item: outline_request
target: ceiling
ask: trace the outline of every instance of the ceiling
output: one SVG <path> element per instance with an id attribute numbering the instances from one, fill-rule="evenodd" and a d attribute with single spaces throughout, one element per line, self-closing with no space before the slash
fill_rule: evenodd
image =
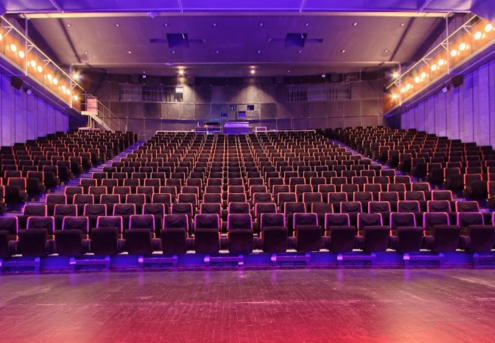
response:
<path id="1" fill-rule="evenodd" d="M 441 33 L 445 25 L 445 18 L 453 12 L 468 12 L 473 0 L 229 0 L 149 0 L 133 1 L 111 0 L 4 0 L 0 2 L 9 17 L 15 17 L 21 25 L 28 23 L 28 32 L 37 45 L 59 63 L 66 67 L 71 66 L 77 70 L 103 71 L 113 73 L 143 73 L 161 75 L 176 75 L 179 69 L 192 76 L 247 76 L 254 68 L 258 76 L 292 75 L 364 71 L 395 68 L 399 62 L 405 64 L 416 60 Z"/>

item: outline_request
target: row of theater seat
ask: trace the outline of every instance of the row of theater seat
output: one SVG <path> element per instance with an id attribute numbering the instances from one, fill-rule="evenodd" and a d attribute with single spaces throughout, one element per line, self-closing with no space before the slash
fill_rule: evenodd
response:
<path id="1" fill-rule="evenodd" d="M 266 134 L 230 136 L 208 136 L 191 133 L 159 133 L 130 154 L 81 183 L 80 187 L 68 187 L 64 198 L 47 197 L 47 207 L 42 218 L 49 218 L 53 209 L 54 235 L 64 235 L 63 221 L 67 218 L 87 218 L 89 231 L 91 242 L 97 238 L 93 234 L 110 227 L 100 227 L 101 222 L 113 222 L 111 229 L 124 236 L 126 246 L 133 243 L 132 235 L 141 235 L 138 241 L 152 250 L 159 250 L 158 239 L 162 247 L 168 244 L 182 252 L 193 249 L 202 253 L 216 253 L 221 248 L 227 247 L 233 236 L 241 235 L 239 245 L 261 249 L 266 252 L 282 252 L 292 247 L 300 251 L 318 251 L 323 248 L 345 251 L 356 248 L 369 252 L 392 248 L 405 252 L 425 248 L 435 251 L 451 251 L 459 248 L 480 252 L 480 247 L 469 242 L 478 242 L 479 234 L 486 233 L 489 237 L 494 228 L 489 225 L 492 218 L 480 213 L 477 204 L 454 202 L 451 192 L 431 191 L 428 183 L 411 183 L 409 179 L 357 155 L 313 132 L 271 132 Z M 131 222 L 139 213 L 152 215 L 154 226 L 149 228 L 134 227 Z M 175 227 L 181 240 L 167 239 L 167 218 L 182 222 L 181 227 Z M 33 216 L 26 213 L 18 221 L 28 223 Z M 493 249 L 493 241 L 486 239 L 484 249 Z M 84 235 L 84 230 L 78 229 L 73 235 Z M 338 237 L 349 243 L 343 248 Z M 67 243 L 58 242 L 57 251 Z M 231 225 L 233 219 L 243 222 Z M 396 220 L 403 223 L 395 228 Z M 22 252 L 21 236 L 18 246 Z M 34 228 L 27 228 L 22 235 Z"/>
<path id="2" fill-rule="evenodd" d="M 349 252 L 356 249 L 371 253 L 393 249 L 402 253 L 419 252 L 421 248 L 437 252 L 448 252 L 463 249 L 469 252 L 483 253 L 491 251 L 495 243 L 495 226 L 483 225 L 483 215 L 473 213 L 460 213 L 458 218 L 466 225 L 465 229 L 449 223 L 448 215 L 444 213 L 425 213 L 425 228 L 417 227 L 414 213 L 390 213 L 390 226 L 384 226 L 381 214 L 358 214 L 358 228 L 351 225 L 349 214 L 326 214 L 324 226 L 319 226 L 317 214 L 312 213 L 296 213 L 293 218 L 294 234 L 291 238 L 283 214 L 262 214 L 260 223 L 261 237 L 254 236 L 252 218 L 249 214 L 229 214 L 227 220 L 227 235 L 220 235 L 221 220 L 217 214 L 199 214 L 195 217 L 193 235 L 189 235 L 189 217 L 183 214 L 165 214 L 158 239 L 156 233 L 156 219 L 154 215 L 133 215 L 129 217 L 129 229 L 123 230 L 123 218 L 118 216 L 99 217 L 95 228 L 90 230 L 89 217 L 64 216 L 61 230 L 55 230 L 55 219 L 51 217 L 28 217 L 26 230 L 18 230 L 18 218 L 0 218 L 0 226 L 11 230 L 0 230 L 0 258 L 8 258 L 15 253 L 28 257 L 40 257 L 55 253 L 61 256 L 79 257 L 91 252 L 96 255 L 115 255 L 123 252 L 139 255 L 151 255 L 155 250 L 167 255 L 185 254 L 189 249 L 201 254 L 218 254 L 223 247 L 233 254 L 247 254 L 258 248 L 267 253 L 282 253 L 291 248 L 299 252 L 310 252 L 325 249 L 335 253 Z"/>
<path id="3" fill-rule="evenodd" d="M 96 132 L 88 132 L 83 131 L 66 134 L 58 133 L 24 143 L 16 143 L 13 147 L 0 147 L 0 174 L 2 179 L 0 192 L 7 203 L 15 206 L 19 204 L 25 202 L 29 196 L 35 197 L 44 193 L 49 189 L 58 186 L 61 182 L 65 182 L 105 160 L 114 156 L 135 142 L 136 136 L 131 132 L 118 132 L 114 133 L 102 131 Z"/>
<path id="4" fill-rule="evenodd" d="M 334 134 L 337 139 L 367 155 L 385 162 L 390 166 L 420 179 L 424 179 L 435 185 L 442 185 L 446 189 L 463 192 L 464 197 L 472 199 L 487 199 L 490 207 L 495 208 L 495 152 L 491 146 L 478 146 L 474 143 L 464 143 L 459 140 L 453 140 L 414 130 L 395 130 L 388 128 L 360 128 L 337 129 Z"/>

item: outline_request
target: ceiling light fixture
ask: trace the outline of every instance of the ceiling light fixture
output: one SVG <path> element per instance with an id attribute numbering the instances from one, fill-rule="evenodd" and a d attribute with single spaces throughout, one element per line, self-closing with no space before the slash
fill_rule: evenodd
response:
<path id="1" fill-rule="evenodd" d="M 406 92 L 406 88 L 404 87 L 401 88 L 401 93 L 405 93 Z"/>
<path id="2" fill-rule="evenodd" d="M 392 74 L 393 78 L 398 78 L 400 76 L 398 72 L 395 72 Z"/>
<path id="3" fill-rule="evenodd" d="M 87 55 L 88 55 L 88 51 L 84 51 L 84 54 Z"/>
<path id="4" fill-rule="evenodd" d="M 307 28 L 309 26 L 309 22 L 306 22 L 305 25 Z"/>
<path id="5" fill-rule="evenodd" d="M 76 73 L 73 74 L 73 79 L 75 80 L 79 80 L 80 76 L 80 74 Z"/>
<path id="6" fill-rule="evenodd" d="M 456 49 L 453 49 L 451 52 L 451 56 L 453 57 L 457 56 L 458 52 Z"/>
<path id="7" fill-rule="evenodd" d="M 33 59 L 32 61 L 31 59 L 30 64 L 32 68 L 36 68 L 36 64 L 37 65 L 35 61 Z"/>
<path id="8" fill-rule="evenodd" d="M 9 47 L 12 52 L 16 52 L 17 50 L 17 46 L 14 44 L 10 44 L 10 45 Z"/>
<path id="9" fill-rule="evenodd" d="M 492 31 L 493 29 L 493 25 L 490 23 L 486 25 L 484 29 L 487 33 Z"/>
<path id="10" fill-rule="evenodd" d="M 389 51 L 390 50 L 386 49 L 385 48 L 384 53 L 388 53 Z"/>
<path id="11" fill-rule="evenodd" d="M 414 81 L 415 79 L 415 83 L 419 83 L 421 80 L 422 79 L 418 76 L 416 77 L 415 77 Z"/>
<path id="12" fill-rule="evenodd" d="M 445 64 L 445 60 L 444 59 L 440 59 L 438 62 L 439 67 L 440 66 L 443 66 Z"/>
<path id="13" fill-rule="evenodd" d="M 53 84 L 57 85 L 58 84 L 58 80 L 55 78 L 54 77 L 52 81 L 53 83 Z"/>
<path id="14" fill-rule="evenodd" d="M 258 50 L 257 53 L 260 54 L 261 54 L 261 50 Z"/>
<path id="15" fill-rule="evenodd" d="M 184 75 L 184 70 L 182 69 L 180 69 L 178 73 L 180 74 L 178 75 L 182 75 L 180 76 Z"/>
<path id="16" fill-rule="evenodd" d="M 18 57 L 23 58 L 25 57 L 25 54 L 21 49 L 18 53 Z"/>
<path id="17" fill-rule="evenodd" d="M 260 27 L 263 27 L 264 25 L 263 21 L 262 23 L 261 21 L 259 24 Z"/>
<path id="18" fill-rule="evenodd" d="M 255 69 L 251 69 L 250 73 L 253 75 L 256 73 Z"/>
<path id="19" fill-rule="evenodd" d="M 395 99 L 397 99 L 398 95 L 394 93 L 393 95 L 392 93 L 392 98 Z"/>
<path id="20" fill-rule="evenodd" d="M 78 97 L 79 96 L 75 95 L 73 97 L 75 101 L 78 101 Z"/>
<path id="21" fill-rule="evenodd" d="M 69 28 L 71 28 L 71 24 L 69 24 L 65 25 Z"/>
<path id="22" fill-rule="evenodd" d="M 466 43 L 461 43 L 459 46 L 459 50 L 462 51 L 464 51 L 467 47 Z"/>
<path id="23" fill-rule="evenodd" d="M 132 54 L 132 51 L 128 51 L 128 54 Z"/>
<path id="24" fill-rule="evenodd" d="M 66 90 L 66 94 L 70 96 L 71 95 L 71 91 L 72 90 L 68 89 Z"/>
<path id="25" fill-rule="evenodd" d="M 355 22 L 354 21 L 353 26 L 357 26 L 358 24 L 359 23 Z"/>
<path id="26" fill-rule="evenodd" d="M 426 73 L 424 72 L 421 73 L 421 77 L 422 79 L 426 78 Z"/>
<path id="27" fill-rule="evenodd" d="M 344 48 L 341 52 L 341 53 L 345 53 L 346 51 Z"/>
<path id="28" fill-rule="evenodd" d="M 121 24 L 117 23 L 115 25 L 117 28 L 121 26 L 119 25 Z"/>
<path id="29" fill-rule="evenodd" d="M 43 70 L 43 69 L 39 64 L 37 67 L 37 70 L 40 74 Z"/>
<path id="30" fill-rule="evenodd" d="M 481 39 L 482 37 L 482 32 L 479 31 L 474 34 L 474 39 L 477 40 Z"/>
<path id="31" fill-rule="evenodd" d="M 434 71 L 438 70 L 437 69 L 437 65 L 435 64 L 434 64 L 431 66 L 431 70 Z"/>
<path id="32" fill-rule="evenodd" d="M 400 26 L 403 27 L 405 26 L 405 23 L 401 23 Z"/>

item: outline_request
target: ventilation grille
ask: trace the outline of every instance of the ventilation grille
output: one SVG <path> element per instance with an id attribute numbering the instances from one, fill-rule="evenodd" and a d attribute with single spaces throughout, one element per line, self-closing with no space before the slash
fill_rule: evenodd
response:
<path id="1" fill-rule="evenodd" d="M 351 84 L 347 83 L 345 84 L 333 85 L 329 84 L 321 85 L 296 85 L 287 87 L 287 102 L 310 102 L 323 101 L 346 100 L 350 100 L 351 96 L 350 85 Z"/>
<path id="2" fill-rule="evenodd" d="M 182 102 L 183 98 L 182 87 L 174 87 L 158 85 L 122 84 L 121 83 L 119 91 L 119 101 L 124 102 L 158 102 L 162 103 L 175 102 Z"/>

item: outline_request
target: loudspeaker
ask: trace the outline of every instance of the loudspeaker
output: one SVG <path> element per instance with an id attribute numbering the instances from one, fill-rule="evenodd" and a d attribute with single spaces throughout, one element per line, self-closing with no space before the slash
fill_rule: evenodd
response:
<path id="1" fill-rule="evenodd" d="M 12 76 L 10 80 L 10 82 L 11 86 L 18 90 L 21 89 L 21 88 L 23 84 L 23 80 L 21 78 L 14 76 Z"/>
<path id="2" fill-rule="evenodd" d="M 454 88 L 457 88 L 463 85 L 464 78 L 463 75 L 458 75 L 453 78 L 452 79 L 452 84 Z"/>

